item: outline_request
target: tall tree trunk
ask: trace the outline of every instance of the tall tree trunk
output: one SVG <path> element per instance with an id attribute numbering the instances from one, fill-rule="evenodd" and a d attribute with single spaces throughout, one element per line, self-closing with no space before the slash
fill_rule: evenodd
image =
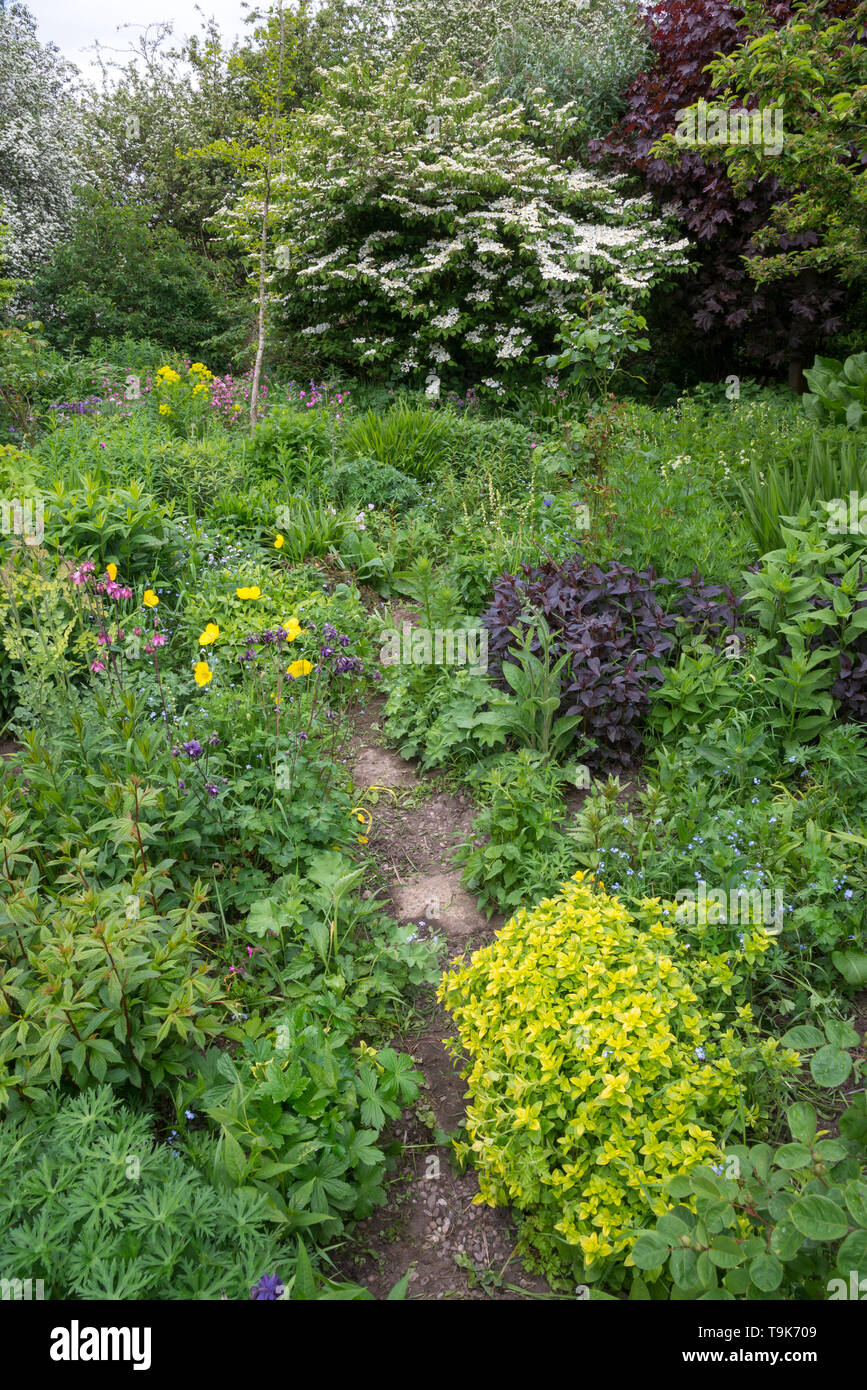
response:
<path id="1" fill-rule="evenodd" d="M 270 206 L 270 169 L 265 175 L 265 187 L 259 259 L 258 308 L 257 325 L 257 344 L 250 403 L 250 425 L 252 430 L 256 422 L 256 413 L 265 345 L 266 323 L 266 297 L 267 245 L 268 221 Z"/>

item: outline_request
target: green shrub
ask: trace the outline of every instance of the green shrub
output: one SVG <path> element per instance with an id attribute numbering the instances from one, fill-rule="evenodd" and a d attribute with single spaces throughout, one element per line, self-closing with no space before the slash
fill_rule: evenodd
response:
<path id="1" fill-rule="evenodd" d="M 811 390 L 802 397 L 805 413 L 810 420 L 822 424 L 830 422 L 854 429 L 861 427 L 867 412 L 867 352 L 861 352 L 847 358 L 845 362 L 832 358 L 816 356 L 813 366 L 804 373 Z"/>
<path id="2" fill-rule="evenodd" d="M 12 1096 L 36 1099 L 52 1084 L 68 1081 L 81 1088 L 105 1080 L 116 1085 L 131 1084 L 143 1089 L 161 1085 L 168 1076 L 181 1076 L 191 1063 L 192 1052 L 218 1031 L 219 987 L 201 953 L 201 934 L 210 919 L 200 910 L 206 894 L 197 883 L 186 906 L 162 911 L 158 901 L 170 883 L 161 868 L 102 889 L 92 879 L 93 855 L 70 856 L 59 887 L 53 891 L 41 884 L 36 863 L 30 856 L 25 814 L 4 812 L 3 852 L 14 873 L 0 908 L 0 1105 Z M 113 826 L 116 834 L 130 834 L 131 816 Z"/>
<path id="3" fill-rule="evenodd" d="M 335 423 L 328 411 L 314 409 L 303 411 L 287 406 L 279 406 L 270 410 L 255 426 L 248 445 L 247 456 L 253 467 L 265 473 L 280 472 L 290 482 L 305 477 L 308 472 L 317 472 L 332 455 Z"/>
<path id="4" fill-rule="evenodd" d="M 251 1018 L 239 1033 L 240 1048 L 233 1054 L 214 1047 L 204 1056 L 199 1082 L 189 1101 L 222 1127 L 220 1154 L 223 1167 L 234 1184 L 254 1187 L 266 1194 L 289 1232 L 310 1228 L 319 1243 L 339 1233 L 347 1220 L 369 1215 L 375 1204 L 383 1203 L 386 1155 L 378 1143 L 382 1129 L 418 1096 L 420 1074 L 412 1069 L 411 1059 L 389 1048 L 351 1047 L 354 1024 L 321 1019 L 302 1003 L 277 1015 L 266 1029 L 261 1020 Z"/>
<path id="5" fill-rule="evenodd" d="M 500 757 L 495 765 L 474 779 L 481 797 L 487 804 L 474 821 L 471 841 L 459 851 L 458 861 L 464 865 L 463 884 L 478 895 L 478 905 L 490 917 L 494 910 L 511 910 L 532 900 L 536 865 L 548 854 L 555 854 L 563 842 L 556 828 L 564 813 L 561 791 L 565 778 L 561 770 L 538 754 L 525 750 Z"/>
<path id="6" fill-rule="evenodd" d="M 349 458 L 374 459 L 381 464 L 422 479 L 428 479 L 446 465 L 451 434 L 450 418 L 427 406 L 414 405 L 402 400 L 382 414 L 372 409 L 352 419 L 342 434 L 341 449 Z"/>
<path id="7" fill-rule="evenodd" d="M 371 504 L 376 508 L 390 508 L 399 513 L 418 504 L 422 497 L 421 489 L 416 481 L 397 469 L 380 463 L 376 459 L 357 456 L 351 460 L 338 465 L 325 474 L 324 490 L 333 494 L 340 502 L 349 507 L 359 507 Z"/>
<path id="8" fill-rule="evenodd" d="M 859 1299 L 867 1273 L 867 1184 L 864 1171 L 867 1113 L 863 1088 L 840 1118 L 838 1137 L 818 1129 L 815 1106 L 803 1101 L 790 1106 L 786 1112 L 791 1141 L 773 1149 L 768 1143 L 728 1146 L 724 1166 L 700 1167 L 671 1181 L 667 1192 L 679 1203 L 639 1236 L 631 1253 L 634 1264 L 654 1276 L 666 1265 L 674 1287 L 671 1298 L 685 1300 L 731 1297 L 748 1301 L 771 1299 L 802 1300 Z M 810 1069 L 819 1086 L 840 1087 L 854 1068 L 849 1049 L 860 1047 L 860 1035 L 850 1024 L 832 1019 L 822 1031 L 806 1025 L 789 1030 L 782 1042 L 814 1051 Z M 864 1063 L 854 1064 L 863 1075 L 867 1073 Z"/>
<path id="9" fill-rule="evenodd" d="M 34 303 L 44 307 L 48 337 L 61 349 L 86 348 L 95 337 L 154 338 L 163 346 L 197 354 L 206 341 L 227 327 L 229 318 L 213 261 L 193 250 L 172 226 L 153 224 L 151 208 L 120 203 L 101 190 L 82 190 L 70 236 L 62 241 L 35 274 L 31 292 Z"/>
<path id="10" fill-rule="evenodd" d="M 673 905 L 649 900 L 633 915 L 579 873 L 554 897 L 516 915 L 489 945 L 444 977 L 439 995 L 457 1024 L 454 1054 L 469 1057 L 463 1073 L 468 1081 L 467 1142 L 455 1145 L 460 1155 L 471 1156 L 479 1171 L 480 1199 L 492 1205 L 509 1204 L 523 1214 L 522 1230 L 548 1271 L 597 1281 L 633 1242 L 632 1228 L 667 1209 L 663 1186 L 668 1179 L 722 1155 L 732 1127 L 755 1124 L 763 1111 L 757 1092 L 745 1084 L 751 1070 L 760 1085 L 797 1064 L 797 1054 L 770 1040 L 756 1044 L 749 1008 L 739 1009 L 737 1026 L 724 1026 L 715 1001 L 730 995 L 739 982 L 727 954 L 693 958 L 678 940 Z M 755 950 L 761 950 L 769 938 L 756 932 Z"/>
<path id="11" fill-rule="evenodd" d="M 277 1271 L 288 1287 L 295 1267 L 294 1253 L 280 1247 L 263 1195 L 213 1185 L 173 1144 L 156 1144 L 148 1115 L 122 1106 L 108 1084 L 71 1098 L 54 1091 L 45 1105 L 28 1114 L 5 1118 L 0 1130 L 0 1279 L 43 1280 L 46 1297 L 59 1300 L 204 1299 L 249 1299 L 251 1288 L 265 1272 Z M 201 1158 L 210 1152 L 200 1145 Z"/>
<path id="12" fill-rule="evenodd" d="M 94 560 L 100 573 L 110 561 L 117 565 L 122 581 L 126 583 L 156 576 L 169 577 L 181 550 L 181 539 L 171 519 L 173 509 L 170 503 L 164 512 L 138 482 L 132 480 L 127 488 L 107 488 L 101 480 L 86 475 L 80 486 L 68 487 L 60 478 L 45 495 L 45 545 L 70 558 Z"/>

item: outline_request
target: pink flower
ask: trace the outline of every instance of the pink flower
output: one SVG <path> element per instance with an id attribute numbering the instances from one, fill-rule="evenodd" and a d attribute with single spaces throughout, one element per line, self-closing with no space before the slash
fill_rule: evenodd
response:
<path id="1" fill-rule="evenodd" d="M 156 631 L 153 636 L 151 644 L 151 649 L 165 646 L 167 642 L 167 638 L 162 634 Z"/>
<path id="2" fill-rule="evenodd" d="M 103 631 L 97 635 L 97 644 L 104 646 L 108 646 L 110 643 L 110 639 L 108 633 Z"/>
<path id="3" fill-rule="evenodd" d="M 95 672 L 101 672 L 105 670 L 105 666 L 104 663 L 96 659 L 91 665 L 90 669 Z"/>

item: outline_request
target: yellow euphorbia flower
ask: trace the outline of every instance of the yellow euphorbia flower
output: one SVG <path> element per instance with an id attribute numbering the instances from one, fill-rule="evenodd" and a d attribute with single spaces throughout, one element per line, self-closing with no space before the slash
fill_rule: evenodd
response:
<path id="1" fill-rule="evenodd" d="M 309 674 L 313 669 L 313 665 L 309 660 L 299 659 L 290 664 L 286 672 L 294 679 Z"/>
<path id="2" fill-rule="evenodd" d="M 171 409 L 169 405 L 165 403 L 162 403 L 159 408 L 159 413 L 166 416 L 171 414 Z"/>
<path id="3" fill-rule="evenodd" d="M 243 600 L 253 600 L 257 599 L 261 596 L 261 592 L 258 586 L 249 586 L 236 589 L 236 593 L 239 598 Z"/>
<path id="4" fill-rule="evenodd" d="M 194 677 L 197 684 L 202 687 L 208 684 L 212 678 L 212 672 L 207 662 L 203 660 L 197 663 L 194 670 Z"/>
<path id="5" fill-rule="evenodd" d="M 157 379 L 163 382 L 171 384 L 180 381 L 180 375 L 174 369 L 167 365 L 159 368 L 156 374 Z"/>
<path id="6" fill-rule="evenodd" d="M 199 645 L 204 646 L 212 644 L 219 635 L 220 630 L 218 625 L 210 621 L 203 632 L 198 639 Z"/>
<path id="7" fill-rule="evenodd" d="M 159 604 L 159 599 L 155 592 L 151 589 L 145 589 L 143 596 L 143 602 L 146 607 L 150 608 L 154 608 Z"/>
<path id="8" fill-rule="evenodd" d="M 111 581 L 114 582 L 117 576 L 117 566 L 113 563 L 109 563 L 106 567 L 106 573 Z"/>

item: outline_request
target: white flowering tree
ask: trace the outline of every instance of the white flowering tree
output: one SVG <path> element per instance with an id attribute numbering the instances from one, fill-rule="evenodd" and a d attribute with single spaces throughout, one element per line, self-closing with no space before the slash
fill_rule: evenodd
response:
<path id="1" fill-rule="evenodd" d="M 299 117 L 285 177 L 272 188 L 276 254 L 271 284 L 277 318 L 288 332 L 319 341 L 323 358 L 351 370 L 422 378 L 431 370 L 502 390 L 520 367 L 551 347 L 555 331 L 592 289 L 605 288 L 612 302 L 641 300 L 656 281 L 685 267 L 686 241 L 675 241 L 646 200 L 625 197 L 618 182 L 554 160 L 539 143 L 544 120 L 557 121 L 552 107 L 531 123 L 522 108 L 459 76 L 434 75 L 414 83 L 408 60 L 377 74 L 358 64 L 323 74 L 323 97 L 313 111 Z M 227 219 L 245 215 L 240 202 Z"/>
<path id="2" fill-rule="evenodd" d="M 80 159 L 78 113 L 71 94 L 72 70 L 54 45 L 43 45 L 37 40 L 35 19 L 22 4 L 0 9 L 0 215 L 9 233 L 3 252 L 6 269 L 14 276 L 24 278 L 39 265 L 67 227 L 73 206 L 75 182 L 85 178 Z"/>

